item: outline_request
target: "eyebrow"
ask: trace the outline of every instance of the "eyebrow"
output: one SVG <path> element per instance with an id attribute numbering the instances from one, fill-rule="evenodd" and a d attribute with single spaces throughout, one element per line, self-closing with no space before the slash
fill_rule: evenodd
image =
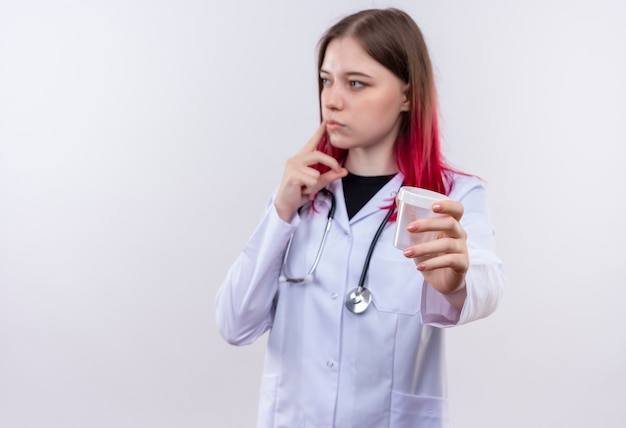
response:
<path id="1" fill-rule="evenodd" d="M 357 76 L 369 78 L 371 78 L 373 77 L 365 73 L 356 71 L 349 71 L 345 73 L 342 73 L 347 76 Z M 320 69 L 320 74 L 322 73 L 329 74 L 333 74 L 323 69 Z"/>

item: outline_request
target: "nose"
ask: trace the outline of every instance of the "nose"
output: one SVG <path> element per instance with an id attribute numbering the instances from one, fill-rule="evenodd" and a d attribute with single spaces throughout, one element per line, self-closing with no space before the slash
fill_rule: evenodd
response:
<path id="1" fill-rule="evenodd" d="M 344 101 L 343 96 L 340 91 L 335 85 L 331 85 L 323 88 L 321 96 L 322 100 L 322 105 L 327 109 L 331 111 L 335 111 L 343 109 L 344 105 Z"/>

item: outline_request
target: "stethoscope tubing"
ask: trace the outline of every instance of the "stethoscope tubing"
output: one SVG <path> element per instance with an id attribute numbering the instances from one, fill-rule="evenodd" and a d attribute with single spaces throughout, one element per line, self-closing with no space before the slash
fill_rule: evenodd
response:
<path id="1" fill-rule="evenodd" d="M 396 208 L 394 204 L 388 211 L 385 217 L 381 223 L 374 236 L 368 250 L 357 288 L 359 291 L 365 289 L 365 281 L 369 268 L 374 249 L 385 227 Z"/>
<path id="2" fill-rule="evenodd" d="M 357 287 L 348 292 L 345 301 L 345 305 L 347 309 L 356 314 L 361 314 L 366 310 L 371 301 L 371 294 L 364 284 L 366 279 L 374 249 L 385 227 L 392 215 L 395 211 L 396 207 L 394 202 L 387 212 L 383 220 L 379 226 L 370 244 Z M 282 264 L 282 270 L 284 274 L 279 277 L 279 281 L 296 284 L 311 281 L 314 273 L 320 260 L 334 217 L 336 202 L 334 194 L 329 190 L 324 187 L 320 192 L 330 197 L 331 201 L 331 206 L 328 213 L 326 227 L 319 247 L 312 266 L 304 277 L 300 278 L 290 278 L 286 275 L 287 263 L 294 235 L 291 236 L 288 242 Z"/>
<path id="3" fill-rule="evenodd" d="M 307 274 L 301 278 L 289 278 L 286 273 L 287 262 L 291 247 L 294 235 L 292 234 L 288 242 L 283 260 L 283 267 L 282 269 L 285 274 L 280 276 L 279 280 L 282 282 L 295 283 L 295 284 L 310 281 L 313 279 L 313 274 L 316 269 L 321 257 L 334 217 L 336 206 L 336 200 L 334 194 L 328 189 L 324 188 L 319 191 L 330 198 L 330 208 L 327 217 L 327 221 L 322 239 L 313 263 Z"/>

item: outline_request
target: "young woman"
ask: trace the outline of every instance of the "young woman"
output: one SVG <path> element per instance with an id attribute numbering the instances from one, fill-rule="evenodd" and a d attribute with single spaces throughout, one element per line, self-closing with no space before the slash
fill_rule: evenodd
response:
<path id="1" fill-rule="evenodd" d="M 222 336 L 236 346 L 250 343 L 269 330 L 268 346 L 260 399 L 258 427 L 442 427 L 448 425 L 442 327 L 458 325 L 487 316 L 496 308 L 504 280 L 501 265 L 493 250 L 493 241 L 483 187 L 477 178 L 455 172 L 444 163 L 440 150 L 435 91 L 429 56 L 419 28 L 407 14 L 395 9 L 361 11 L 345 18 L 329 29 L 319 44 L 320 107 L 322 122 L 311 140 L 286 163 L 283 178 L 258 227 L 228 274 L 218 293 L 216 317 Z M 393 246 L 395 194 L 403 184 L 441 192 L 450 197 L 432 205 L 438 216 L 412 222 L 405 233 L 437 232 L 438 239 L 399 250 Z M 333 224 L 327 230 L 329 211 L 335 212 Z"/>

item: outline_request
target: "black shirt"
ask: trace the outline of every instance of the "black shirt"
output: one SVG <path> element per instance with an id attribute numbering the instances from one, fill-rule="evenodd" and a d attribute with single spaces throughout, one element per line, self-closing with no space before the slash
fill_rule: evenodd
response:
<path id="1" fill-rule="evenodd" d="M 396 174 L 380 176 L 358 176 L 348 172 L 348 175 L 342 178 L 343 189 L 345 202 L 349 219 L 350 219 L 386 184 L 396 175 Z"/>

